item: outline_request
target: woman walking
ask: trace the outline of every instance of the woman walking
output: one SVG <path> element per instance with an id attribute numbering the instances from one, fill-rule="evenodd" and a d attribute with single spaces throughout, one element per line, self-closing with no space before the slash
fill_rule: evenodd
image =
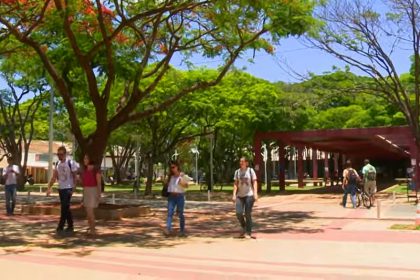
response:
<path id="1" fill-rule="evenodd" d="M 86 213 L 89 227 L 88 231 L 88 235 L 96 235 L 95 220 L 94 209 L 98 207 L 101 195 L 101 176 L 100 169 L 96 167 L 94 162 L 90 159 L 88 155 L 85 155 L 83 161 L 83 166 L 81 172 L 81 180 L 83 188 L 83 203 Z"/>
<path id="2" fill-rule="evenodd" d="M 185 197 L 185 190 L 188 186 L 189 178 L 181 172 L 179 163 L 176 161 L 171 161 L 170 166 L 169 176 L 166 183 L 168 188 L 168 202 L 167 207 L 168 211 L 167 213 L 166 228 L 164 232 L 165 236 L 169 236 L 172 235 L 172 222 L 173 216 L 175 212 L 175 207 L 179 218 L 180 228 L 179 237 L 185 237 L 185 219 L 184 215 Z"/>

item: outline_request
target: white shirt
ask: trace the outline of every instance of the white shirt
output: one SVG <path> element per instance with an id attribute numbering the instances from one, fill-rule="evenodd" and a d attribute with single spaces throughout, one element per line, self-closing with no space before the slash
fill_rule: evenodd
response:
<path id="1" fill-rule="evenodd" d="M 171 176 L 168 186 L 168 192 L 171 193 L 185 193 L 185 189 L 179 184 L 179 182 L 181 178 L 182 177 L 185 182 L 186 180 L 187 184 L 189 180 L 187 176 L 185 174 L 184 176 Z"/>
<path id="2" fill-rule="evenodd" d="M 247 168 L 246 170 L 242 170 L 240 169 L 236 170 L 234 177 L 234 180 L 237 181 L 238 186 L 237 195 L 239 197 L 253 196 L 254 194 L 253 186 L 253 182 L 257 179 L 255 171 L 251 168 Z M 252 177 L 252 183 L 251 180 L 251 175 Z"/>
<path id="3" fill-rule="evenodd" d="M 73 173 L 77 172 L 78 168 L 76 164 L 70 160 L 65 160 L 64 162 L 60 161 L 58 163 L 55 167 L 57 174 L 57 178 L 59 185 L 59 189 L 66 189 L 73 188 L 75 184 L 74 177 Z"/>
<path id="4" fill-rule="evenodd" d="M 17 184 L 17 174 L 19 174 L 19 167 L 16 165 L 10 165 L 3 169 L 3 176 L 7 176 L 5 178 L 5 185 L 13 185 Z M 15 172 L 12 172 L 13 171 Z"/>

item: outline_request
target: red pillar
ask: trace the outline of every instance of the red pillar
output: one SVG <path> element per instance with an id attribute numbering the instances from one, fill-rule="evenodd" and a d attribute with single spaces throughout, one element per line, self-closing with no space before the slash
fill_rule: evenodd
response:
<path id="1" fill-rule="evenodd" d="M 329 170 L 328 153 L 326 152 L 322 153 L 324 154 L 324 172 L 325 182 L 325 186 L 327 186 L 328 181 L 330 178 Z"/>
<path id="2" fill-rule="evenodd" d="M 261 192 L 261 187 L 262 187 L 261 183 L 261 179 L 263 166 L 263 162 L 261 152 L 261 140 L 259 136 L 257 135 L 255 136 L 254 137 L 254 145 L 253 143 L 254 149 L 254 168 L 256 173 L 258 185 L 258 191 Z"/>
<path id="3" fill-rule="evenodd" d="M 313 173 L 312 175 L 313 179 L 318 179 L 318 163 L 317 154 L 317 150 L 312 148 L 312 159 Z"/>
<path id="4" fill-rule="evenodd" d="M 335 185 L 334 184 L 335 182 L 338 186 L 339 184 L 339 176 L 338 172 L 339 168 L 339 153 L 334 153 L 334 169 L 333 173 L 331 177 L 332 177 L 332 181 L 331 186 Z"/>
<path id="5" fill-rule="evenodd" d="M 300 188 L 304 187 L 303 178 L 304 180 L 304 176 L 303 159 L 303 148 L 304 147 L 301 146 L 297 147 L 298 157 L 297 167 L 298 171 L 298 187 Z"/>
<path id="6" fill-rule="evenodd" d="M 280 141 L 278 141 L 279 151 L 278 149 L 279 161 L 278 177 L 279 179 L 279 189 L 280 191 L 284 191 L 285 189 L 285 145 Z"/>

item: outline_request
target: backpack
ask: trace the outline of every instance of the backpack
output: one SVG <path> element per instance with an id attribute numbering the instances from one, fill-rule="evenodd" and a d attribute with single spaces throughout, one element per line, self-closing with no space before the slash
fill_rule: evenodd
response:
<path id="1" fill-rule="evenodd" d="M 376 179 L 376 173 L 371 167 L 366 176 L 368 182 L 369 181 L 375 181 Z"/>
<path id="2" fill-rule="evenodd" d="M 70 169 L 71 172 L 73 172 L 72 169 L 72 165 L 71 160 L 66 160 Z M 55 166 L 56 170 L 57 169 L 59 162 L 60 161 L 56 161 Z"/>
<path id="3" fill-rule="evenodd" d="M 348 172 L 348 184 L 351 185 L 356 185 L 358 180 L 358 177 L 356 173 L 353 169 L 349 169 Z"/>

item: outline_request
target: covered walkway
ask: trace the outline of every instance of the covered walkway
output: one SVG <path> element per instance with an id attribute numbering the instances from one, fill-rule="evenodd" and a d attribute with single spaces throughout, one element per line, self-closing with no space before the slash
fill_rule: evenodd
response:
<path id="1" fill-rule="evenodd" d="M 414 160 L 417 154 L 417 149 L 412 132 L 408 126 L 399 126 L 397 127 L 384 127 L 318 130 L 294 131 L 257 132 L 254 137 L 254 150 L 255 154 L 254 163 L 258 178 L 262 178 L 263 168 L 263 160 L 261 152 L 261 147 L 263 143 L 274 142 L 278 145 L 279 162 L 278 175 L 280 188 L 284 190 L 285 182 L 285 164 L 286 152 L 285 147 L 290 146 L 295 147 L 297 152 L 297 178 L 299 188 L 304 186 L 304 163 L 303 150 L 310 148 L 312 163 L 312 179 L 318 179 L 318 161 L 321 157 L 324 161 L 324 178 L 328 181 L 333 173 L 338 172 L 340 163 L 338 159 L 342 159 L 341 166 L 347 158 L 353 161 L 366 158 L 380 160 L 403 160 L 412 158 L 411 164 L 415 164 Z M 328 161 L 331 157 L 334 162 L 334 170 L 329 169 Z"/>

